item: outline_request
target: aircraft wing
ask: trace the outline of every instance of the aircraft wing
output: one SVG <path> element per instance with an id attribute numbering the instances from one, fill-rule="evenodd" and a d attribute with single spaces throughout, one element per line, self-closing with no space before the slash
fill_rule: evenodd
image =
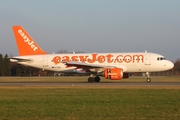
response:
<path id="1" fill-rule="evenodd" d="M 74 66 L 78 68 L 85 68 L 89 69 L 96 68 L 122 68 L 125 73 L 127 71 L 127 67 L 124 65 L 114 65 L 110 66 L 104 65 L 95 64 L 91 64 L 80 62 L 76 62 L 73 61 L 69 62 L 64 63 L 68 66 Z"/>
<path id="2" fill-rule="evenodd" d="M 73 66 L 82 67 L 80 66 L 91 68 L 116 68 L 116 66 L 111 66 L 103 65 L 95 64 L 91 64 L 80 62 L 66 62 L 65 64 L 68 66 Z"/>

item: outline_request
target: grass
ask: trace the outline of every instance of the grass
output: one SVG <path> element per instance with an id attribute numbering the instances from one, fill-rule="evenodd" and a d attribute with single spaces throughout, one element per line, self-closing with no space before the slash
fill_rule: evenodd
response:
<path id="1" fill-rule="evenodd" d="M 0 86 L 0 120 L 66 120 L 113 120 L 125 120 L 129 119 L 138 120 L 140 119 L 145 120 L 169 120 L 180 119 L 180 87 L 175 87 L 171 86 L 167 87 L 142 87 L 100 87 L 77 87 L 73 86 L 69 87 L 43 87 L 11 86 Z M 87 77 L 0 77 L 0 82 L 87 82 Z M 180 77 L 152 77 L 152 82 L 180 82 Z M 107 80 L 102 78 L 102 82 L 146 82 L 144 77 L 131 77 L 128 79 L 123 79 L 119 81 L 115 81 Z"/>
<path id="2" fill-rule="evenodd" d="M 115 120 L 123 120 L 130 119 L 137 120 L 141 119 L 150 120 L 157 120 L 161 119 L 170 120 L 168 119 L 175 120 L 180 119 L 180 88 L 177 87 L 175 88 L 172 87 L 168 89 L 162 87 L 148 88 L 140 87 L 142 88 L 121 88 L 117 87 L 105 88 L 89 88 L 81 87 L 83 88 L 75 87 L 66 88 L 52 87 L 0 87 L 0 119 L 3 120 L 66 120 Z"/>

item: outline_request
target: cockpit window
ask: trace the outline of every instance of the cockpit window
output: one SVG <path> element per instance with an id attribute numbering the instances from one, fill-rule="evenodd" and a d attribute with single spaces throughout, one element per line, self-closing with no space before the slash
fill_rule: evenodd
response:
<path id="1" fill-rule="evenodd" d="M 162 57 L 158 57 L 157 60 L 166 60 L 166 58 Z"/>

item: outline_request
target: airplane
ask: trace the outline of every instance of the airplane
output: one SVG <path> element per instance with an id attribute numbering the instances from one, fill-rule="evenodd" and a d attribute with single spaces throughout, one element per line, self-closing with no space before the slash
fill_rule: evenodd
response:
<path id="1" fill-rule="evenodd" d="M 88 78 L 88 82 L 100 82 L 100 77 L 98 76 L 102 76 L 107 79 L 114 80 L 120 80 L 124 78 L 129 78 L 129 73 L 139 72 L 144 73 L 145 73 L 147 77 L 146 81 L 151 83 L 151 80 L 149 72 L 153 72 L 164 71 L 171 69 L 175 66 L 174 65 L 171 61 L 165 59 L 165 57 L 159 54 L 155 53 L 150 53 L 146 51 L 144 52 L 138 52 L 116 53 L 81 53 L 75 54 L 77 53 L 69 54 L 50 54 L 46 52 L 42 49 L 40 47 L 33 39 L 25 30 L 22 26 L 12 26 L 18 50 L 20 56 L 18 56 L 10 58 L 10 62 L 15 62 L 23 65 L 51 71 L 69 73 L 89 73 L 90 77 Z"/>

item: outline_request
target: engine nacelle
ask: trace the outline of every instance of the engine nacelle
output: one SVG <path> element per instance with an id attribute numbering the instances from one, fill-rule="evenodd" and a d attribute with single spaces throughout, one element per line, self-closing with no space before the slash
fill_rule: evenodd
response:
<path id="1" fill-rule="evenodd" d="M 107 79 L 115 80 L 119 80 L 123 78 L 123 70 L 120 68 L 105 68 L 104 71 L 104 77 Z"/>
<path id="2" fill-rule="evenodd" d="M 123 78 L 129 78 L 129 73 L 123 73 L 123 69 L 119 68 L 105 68 L 104 70 L 104 74 L 103 74 L 106 79 L 117 80 L 121 80 Z"/>

